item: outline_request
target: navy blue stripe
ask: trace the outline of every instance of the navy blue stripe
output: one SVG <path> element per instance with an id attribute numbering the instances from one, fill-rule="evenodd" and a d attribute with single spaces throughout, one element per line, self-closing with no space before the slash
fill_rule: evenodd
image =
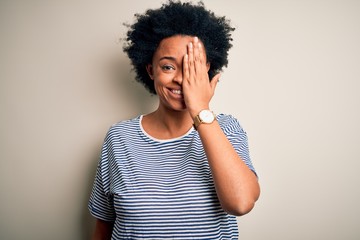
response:
<path id="1" fill-rule="evenodd" d="M 92 192 L 89 202 L 89 210 L 95 217 L 109 221 L 115 221 L 112 239 L 237 239 L 238 234 L 236 218 L 225 213 L 222 209 L 218 201 L 209 166 L 199 136 L 195 130 L 191 130 L 185 135 L 179 138 L 163 141 L 155 139 L 146 134 L 141 127 L 141 116 L 133 119 L 121 122 L 112 126 L 105 138 Z M 247 137 L 237 120 L 231 116 L 221 114 L 217 118 L 221 127 L 239 155 L 251 170 L 255 171 L 250 160 L 248 148 Z"/>

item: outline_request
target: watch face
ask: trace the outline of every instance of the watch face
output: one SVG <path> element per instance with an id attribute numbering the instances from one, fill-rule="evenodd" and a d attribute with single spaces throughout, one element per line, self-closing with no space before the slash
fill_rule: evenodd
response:
<path id="1" fill-rule="evenodd" d="M 209 110 L 202 110 L 199 114 L 199 118 L 200 118 L 202 122 L 207 123 L 212 123 L 214 120 L 214 114 Z"/>

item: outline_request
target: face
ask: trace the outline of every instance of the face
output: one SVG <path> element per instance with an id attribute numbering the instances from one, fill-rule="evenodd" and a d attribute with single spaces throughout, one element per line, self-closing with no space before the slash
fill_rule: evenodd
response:
<path id="1" fill-rule="evenodd" d="M 182 111 L 186 109 L 182 92 L 183 68 L 183 59 L 187 51 L 187 46 L 194 38 L 190 36 L 183 36 L 177 35 L 162 40 L 154 54 L 152 64 L 147 65 L 147 70 L 150 77 L 154 82 L 155 89 L 160 101 L 160 106 L 170 110 Z"/>

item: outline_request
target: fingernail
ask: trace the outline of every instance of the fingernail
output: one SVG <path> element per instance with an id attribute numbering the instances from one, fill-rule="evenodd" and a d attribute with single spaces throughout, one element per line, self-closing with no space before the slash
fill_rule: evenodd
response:
<path id="1" fill-rule="evenodd" d="M 195 37 L 194 40 L 195 43 L 198 42 L 198 37 Z"/>

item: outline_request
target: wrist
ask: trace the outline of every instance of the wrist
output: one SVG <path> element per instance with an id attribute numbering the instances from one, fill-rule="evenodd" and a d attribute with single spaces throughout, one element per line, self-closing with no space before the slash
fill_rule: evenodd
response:
<path id="1" fill-rule="evenodd" d="M 208 105 L 205 105 L 201 107 L 192 108 L 194 109 L 189 109 L 188 111 L 192 119 L 193 119 L 203 110 L 208 110 L 210 109 Z"/>
<path id="2" fill-rule="evenodd" d="M 197 131 L 197 129 L 201 124 L 209 124 L 213 123 L 216 119 L 216 116 L 211 110 L 207 109 L 202 109 L 193 119 L 194 123 L 194 127 Z"/>

